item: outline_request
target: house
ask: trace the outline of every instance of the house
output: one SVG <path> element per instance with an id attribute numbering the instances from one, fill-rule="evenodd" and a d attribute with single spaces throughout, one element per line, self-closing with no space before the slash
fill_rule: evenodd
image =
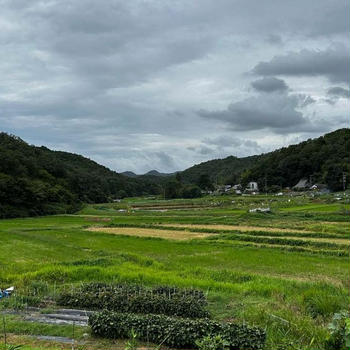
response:
<path id="1" fill-rule="evenodd" d="M 249 182 L 246 189 L 249 191 L 253 192 L 257 192 L 259 191 L 257 182 L 251 181 L 253 182 Z"/>
<path id="2" fill-rule="evenodd" d="M 298 183 L 294 186 L 293 187 L 294 190 L 306 190 L 310 188 L 310 183 L 309 183 L 307 178 L 303 178 L 301 179 L 300 179 Z"/>
<path id="3" fill-rule="evenodd" d="M 325 194 L 330 192 L 328 188 L 327 189 L 327 185 L 323 184 L 319 184 L 317 183 L 313 185 L 310 188 L 310 190 L 316 191 L 320 193 L 321 194 Z"/>
<path id="4" fill-rule="evenodd" d="M 224 192 L 229 192 L 231 188 L 231 185 L 225 185 L 224 188 Z"/>

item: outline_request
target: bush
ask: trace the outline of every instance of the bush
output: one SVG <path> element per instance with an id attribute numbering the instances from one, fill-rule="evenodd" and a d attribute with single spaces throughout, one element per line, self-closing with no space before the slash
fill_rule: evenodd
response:
<path id="1" fill-rule="evenodd" d="M 325 348 L 329 350 L 345 350 L 350 348 L 350 314 L 347 310 L 339 313 L 335 314 L 331 322 L 328 327 L 330 331 L 330 335 L 326 341 Z"/>
<path id="2" fill-rule="evenodd" d="M 127 338 L 131 328 L 137 333 L 139 340 L 148 341 L 158 344 L 163 344 L 172 347 L 189 349 L 198 347 L 197 341 L 207 336 L 220 336 L 224 342 L 228 342 L 228 348 L 233 350 L 261 350 L 264 346 L 266 335 L 263 329 L 230 323 L 221 323 L 207 319 L 199 319 L 195 320 L 169 317 L 162 315 L 143 315 L 116 313 L 108 311 L 104 311 L 90 315 L 89 322 L 93 334 L 98 336 L 115 339 L 118 338 Z"/>
<path id="3" fill-rule="evenodd" d="M 229 344 L 228 342 L 223 339 L 220 335 L 215 336 L 211 336 L 209 335 L 199 340 L 196 341 L 196 344 L 199 350 L 224 350 L 228 348 Z"/>
<path id="4" fill-rule="evenodd" d="M 200 291 L 194 290 L 184 290 L 168 287 L 158 287 L 154 289 L 147 289 L 141 286 L 133 285 L 110 285 L 97 283 L 83 285 L 80 289 L 62 293 L 59 297 L 57 301 L 60 305 L 101 310 L 106 309 L 119 312 L 140 313 L 146 314 L 150 313 L 195 318 L 209 317 L 209 312 L 205 309 L 206 301 L 204 294 Z"/>

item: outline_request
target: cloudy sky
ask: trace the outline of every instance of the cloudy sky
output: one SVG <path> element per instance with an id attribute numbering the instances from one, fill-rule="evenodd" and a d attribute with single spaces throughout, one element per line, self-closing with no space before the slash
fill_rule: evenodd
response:
<path id="1" fill-rule="evenodd" d="M 245 156 L 264 152 L 347 126 L 349 106 L 349 0 L 343 0 L 141 0 L 0 0 L 0 130 L 17 135 L 30 143 L 81 154 L 118 171 L 130 170 L 140 173 L 153 169 L 166 172 L 180 170 L 205 160 L 233 155 Z"/>

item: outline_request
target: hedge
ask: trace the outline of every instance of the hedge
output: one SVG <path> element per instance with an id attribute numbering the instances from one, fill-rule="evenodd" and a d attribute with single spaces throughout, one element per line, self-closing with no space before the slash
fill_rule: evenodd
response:
<path id="1" fill-rule="evenodd" d="M 116 313 L 109 311 L 102 311 L 89 316 L 89 324 L 94 335 L 114 339 L 128 338 L 132 329 L 136 332 L 138 339 L 142 341 L 148 341 L 157 344 L 162 344 L 171 347 L 187 349 L 196 348 L 196 341 L 208 335 L 214 336 L 219 335 L 228 343 L 231 350 L 260 350 L 264 348 L 266 336 L 265 331 L 257 327 L 250 327 L 244 324 L 240 325 L 232 323 L 221 323 L 207 319 L 200 319 L 194 320 L 190 319 L 170 317 L 162 315 L 143 315 L 120 313 Z"/>
<path id="2" fill-rule="evenodd" d="M 168 287 L 158 287 L 154 289 L 147 289 L 141 286 L 133 285 L 116 285 L 94 284 L 87 284 L 78 289 L 68 292 L 64 292 L 57 298 L 57 304 L 69 307 L 75 307 L 101 310 L 106 309 L 119 312 L 149 314 L 147 313 L 196 318 L 200 318 L 209 317 L 209 312 L 205 309 L 206 299 L 204 295 L 201 291 L 191 290 L 184 290 Z"/>
<path id="3" fill-rule="evenodd" d="M 80 289 L 83 291 L 92 292 L 99 292 L 102 290 L 109 291 L 113 291 L 117 293 L 132 294 L 138 294 L 143 293 L 163 295 L 168 297 L 175 296 L 190 296 L 196 299 L 204 305 L 206 305 L 207 301 L 204 293 L 200 290 L 189 288 L 181 288 L 170 286 L 157 286 L 151 289 L 146 287 L 142 285 L 132 284 L 111 284 L 100 282 L 93 282 L 87 283 L 81 285 Z"/>

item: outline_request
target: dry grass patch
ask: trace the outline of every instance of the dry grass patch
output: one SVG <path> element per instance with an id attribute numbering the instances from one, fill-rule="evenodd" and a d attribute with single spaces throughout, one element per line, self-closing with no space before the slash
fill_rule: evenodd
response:
<path id="1" fill-rule="evenodd" d="M 228 225 L 210 224 L 206 225 L 194 224 L 161 224 L 158 226 L 176 227 L 187 228 L 196 229 L 194 228 L 203 229 L 228 230 L 233 230 L 245 232 L 252 231 L 278 232 L 295 233 L 300 233 L 301 235 L 305 232 L 313 232 L 311 231 L 299 230 L 291 229 L 287 229 L 271 227 L 256 226 L 234 225 Z"/>
<path id="2" fill-rule="evenodd" d="M 178 228 L 178 227 L 187 228 L 207 229 L 226 230 L 233 230 L 250 233 L 248 232 L 258 232 L 262 231 L 267 232 L 274 232 L 281 233 L 285 232 L 287 234 L 284 236 L 279 236 L 277 237 L 283 239 L 298 240 L 302 240 L 314 242 L 326 242 L 331 243 L 346 244 L 350 245 L 350 239 L 346 238 L 333 238 L 311 237 L 303 237 L 303 233 L 309 233 L 309 231 L 299 231 L 287 229 L 274 228 L 268 227 L 249 226 L 223 225 L 215 225 L 211 224 L 207 225 L 185 224 L 161 224 L 158 226 L 164 226 Z M 300 237 L 288 236 L 288 233 L 296 233 L 300 234 Z M 262 237 L 271 238 L 275 238 L 275 236 L 264 236 Z"/>
<path id="3" fill-rule="evenodd" d="M 109 233 L 111 234 L 144 237 L 152 237 L 168 239 L 177 240 L 185 240 L 199 238 L 206 238 L 215 234 L 196 232 L 183 231 L 169 230 L 153 229 L 141 228 L 135 228 L 123 227 L 119 228 L 115 227 L 91 227 L 87 229 L 88 231 Z"/>

